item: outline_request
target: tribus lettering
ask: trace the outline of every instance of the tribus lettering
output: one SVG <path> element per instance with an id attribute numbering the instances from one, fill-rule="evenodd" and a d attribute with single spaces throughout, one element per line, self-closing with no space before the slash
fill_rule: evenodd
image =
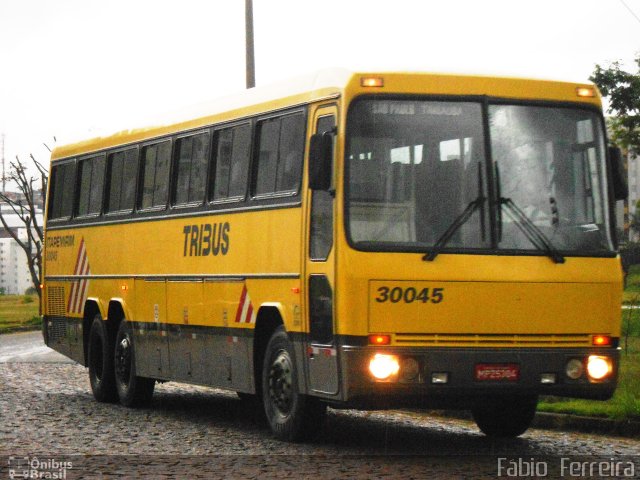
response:
<path id="1" fill-rule="evenodd" d="M 193 256 L 226 255 L 229 249 L 229 238 L 230 224 L 226 222 L 222 223 L 193 225 L 186 225 L 183 227 L 184 241 L 183 256 Z"/>

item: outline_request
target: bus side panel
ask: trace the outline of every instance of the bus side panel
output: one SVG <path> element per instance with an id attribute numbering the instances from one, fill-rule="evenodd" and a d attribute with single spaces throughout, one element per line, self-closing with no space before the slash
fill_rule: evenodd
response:
<path id="1" fill-rule="evenodd" d="M 155 378 L 167 378 L 170 374 L 169 354 L 166 319 L 166 284 L 165 280 L 136 279 L 134 283 L 135 295 L 135 321 L 141 322 L 140 329 L 134 337 L 136 348 L 136 363 L 137 373 L 141 376 Z"/>
<path id="2" fill-rule="evenodd" d="M 203 282 L 197 279 L 180 281 L 168 280 L 166 284 L 167 320 L 170 324 L 168 333 L 171 377 L 177 379 L 191 379 L 194 375 L 194 357 L 199 356 L 191 349 L 193 340 L 197 340 L 197 333 L 188 328 L 190 324 L 202 324 L 202 290 Z"/>
<path id="3" fill-rule="evenodd" d="M 147 280 L 136 280 L 138 301 L 135 316 L 139 321 L 133 322 L 136 347 L 136 363 L 139 375 L 154 378 L 180 381 L 250 392 L 254 392 L 252 354 L 253 330 L 249 317 L 246 324 L 236 324 L 244 282 L 236 280 L 230 282 L 193 280 L 177 282 L 173 281 L 151 281 Z M 167 308 L 163 309 L 162 299 L 166 289 Z"/>

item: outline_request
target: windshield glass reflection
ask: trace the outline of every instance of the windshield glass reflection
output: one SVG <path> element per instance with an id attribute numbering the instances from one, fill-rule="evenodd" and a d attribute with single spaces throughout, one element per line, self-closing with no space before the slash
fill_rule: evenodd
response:
<path id="1" fill-rule="evenodd" d="M 483 122 L 483 107 L 480 102 L 385 99 L 366 98 L 355 102 L 350 109 L 347 128 L 346 173 L 346 214 L 349 239 L 356 248 L 379 250 L 425 252 L 432 259 L 441 251 L 535 251 L 560 259 L 556 251 L 571 254 L 598 254 L 612 251 L 606 202 L 604 129 L 597 113 L 575 108 L 493 104 L 489 106 L 487 123 Z M 485 143 L 490 138 L 492 159 L 487 158 Z M 489 132 L 484 131 L 484 124 L 489 124 Z"/>

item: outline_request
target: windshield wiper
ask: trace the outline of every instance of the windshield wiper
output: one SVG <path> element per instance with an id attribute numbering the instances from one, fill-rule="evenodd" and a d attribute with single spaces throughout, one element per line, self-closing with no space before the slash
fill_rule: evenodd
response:
<path id="1" fill-rule="evenodd" d="M 480 161 L 478 164 L 478 197 L 474 200 L 470 202 L 464 210 L 454 220 L 444 233 L 439 237 L 431 251 L 423 256 L 423 261 L 433 261 L 440 252 L 446 245 L 459 228 L 472 216 L 475 211 L 479 209 L 483 210 L 484 203 L 486 199 L 483 194 L 483 190 L 482 171 Z M 484 241 L 485 236 L 484 213 L 482 210 L 480 221 L 482 240 Z"/>
<path id="2" fill-rule="evenodd" d="M 505 210 L 514 221 L 516 225 L 531 242 L 535 247 L 544 252 L 556 263 L 565 263 L 565 258 L 555 248 L 550 240 L 510 198 L 499 197 L 499 209 L 503 205 L 508 208 Z"/>

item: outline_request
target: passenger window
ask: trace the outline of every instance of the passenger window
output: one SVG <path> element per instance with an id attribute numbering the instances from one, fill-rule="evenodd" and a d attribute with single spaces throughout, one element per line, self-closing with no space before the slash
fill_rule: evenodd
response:
<path id="1" fill-rule="evenodd" d="M 176 205 L 197 204 L 202 203 L 204 199 L 206 180 L 207 161 L 209 149 L 209 132 L 203 133 L 178 139 L 176 143 L 176 163 L 177 177 L 174 200 Z"/>
<path id="2" fill-rule="evenodd" d="M 99 156 L 91 157 L 80 161 L 79 166 L 79 188 L 77 212 L 77 216 L 95 215 L 101 213 L 105 165 L 105 158 L 103 154 Z"/>
<path id="3" fill-rule="evenodd" d="M 128 150 L 114 153 L 109 155 L 108 168 L 109 188 L 109 192 L 106 210 L 108 213 L 117 212 L 131 212 L 134 205 L 138 154 L 137 149 L 133 148 Z"/>
<path id="4" fill-rule="evenodd" d="M 258 196 L 276 193 L 295 193 L 299 188 L 304 150 L 305 115 L 301 112 L 258 122 L 258 143 L 257 164 L 255 172 L 254 189 L 254 195 Z"/>
<path id="5" fill-rule="evenodd" d="M 237 200 L 245 197 L 250 155 L 251 131 L 251 124 L 244 124 L 218 131 L 216 135 L 217 143 L 217 149 L 215 159 L 215 173 L 212 179 L 213 186 L 210 200 L 214 201 Z"/>
<path id="6" fill-rule="evenodd" d="M 75 165 L 74 161 L 57 165 L 52 168 L 51 181 L 51 198 L 49 204 L 48 218 L 51 220 L 55 219 L 68 218 L 71 216 L 74 196 Z"/>
<path id="7" fill-rule="evenodd" d="M 166 141 L 161 143 L 145 146 L 142 150 L 142 166 L 143 170 L 142 185 L 142 191 L 139 205 L 141 209 L 166 206 L 168 194 L 171 146 L 171 141 Z"/>

